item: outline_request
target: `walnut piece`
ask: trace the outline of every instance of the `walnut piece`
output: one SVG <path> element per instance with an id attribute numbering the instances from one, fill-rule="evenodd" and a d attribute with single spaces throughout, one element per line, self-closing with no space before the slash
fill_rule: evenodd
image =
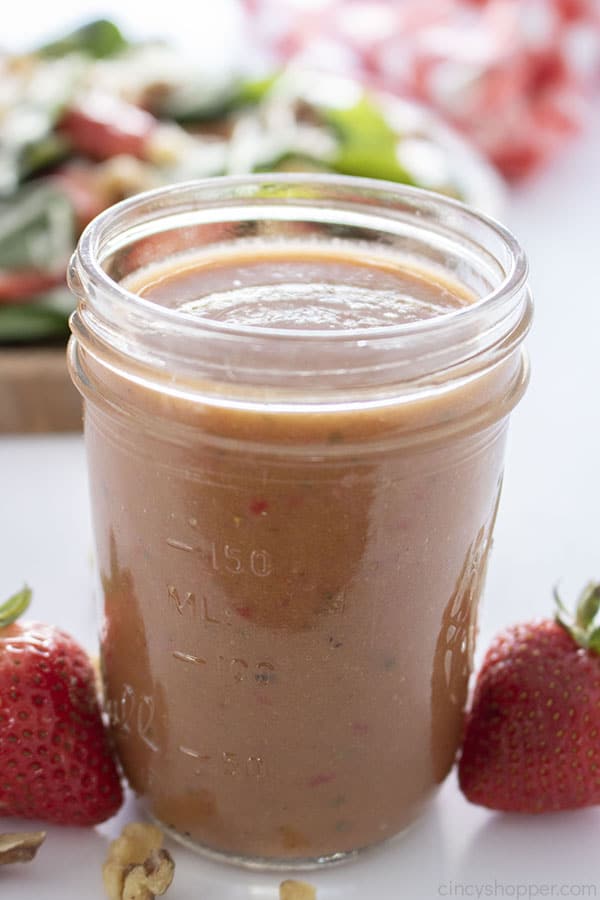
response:
<path id="1" fill-rule="evenodd" d="M 107 202 L 112 204 L 138 192 L 157 186 L 156 174 L 148 164 L 130 156 L 122 155 L 117 155 L 97 165 L 94 172 L 94 185 L 106 198 Z"/>
<path id="2" fill-rule="evenodd" d="M 142 864 L 134 865 L 126 870 L 122 894 L 123 900 L 148 900 L 164 894 L 172 882 L 174 873 L 174 863 L 169 853 L 166 849 L 153 850 L 147 859 Z"/>
<path id="3" fill-rule="evenodd" d="M 0 865 L 31 861 L 35 856 L 39 848 L 44 841 L 46 836 L 46 832 L 23 832 L 19 833 L 10 833 L 0 834 Z"/>
<path id="4" fill-rule="evenodd" d="M 279 894 L 280 900 L 316 900 L 316 890 L 314 886 L 303 881 L 287 880 L 280 883 Z"/>
<path id="5" fill-rule="evenodd" d="M 153 900 L 154 897 L 163 895 L 171 884 L 174 874 L 174 863 L 168 851 L 162 847 L 163 833 L 155 826 L 143 823 L 130 823 L 124 827 L 120 837 L 110 844 L 106 860 L 103 867 L 103 877 L 106 894 L 112 900 Z"/>

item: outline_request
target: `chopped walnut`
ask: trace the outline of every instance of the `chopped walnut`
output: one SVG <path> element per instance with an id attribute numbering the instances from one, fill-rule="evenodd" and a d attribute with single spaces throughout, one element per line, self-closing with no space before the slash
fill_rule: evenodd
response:
<path id="1" fill-rule="evenodd" d="M 174 873 L 174 861 L 166 849 L 153 850 L 150 855 L 142 864 L 135 865 L 127 869 L 124 880 L 122 895 L 123 900 L 148 900 L 164 894 L 172 882 Z"/>
<path id="2" fill-rule="evenodd" d="M 46 836 L 46 832 L 24 832 L 20 833 L 10 833 L 0 834 L 0 865 L 31 861 L 35 856 L 39 848 L 44 841 Z"/>
<path id="3" fill-rule="evenodd" d="M 279 893 L 280 900 L 316 900 L 316 890 L 314 886 L 306 882 L 290 880 L 286 880 L 280 884 Z"/>
<path id="4" fill-rule="evenodd" d="M 99 192 L 112 204 L 139 192 L 158 186 L 157 175 L 148 164 L 135 158 L 125 155 L 117 155 L 97 165 L 94 171 L 94 183 Z"/>
<path id="5" fill-rule="evenodd" d="M 174 863 L 168 851 L 162 847 L 163 835 L 160 829 L 152 825 L 143 823 L 130 823 L 124 827 L 120 837 L 111 843 L 103 869 L 103 877 L 106 894 L 112 900 L 150 900 L 165 893 L 173 880 L 174 870 Z"/>

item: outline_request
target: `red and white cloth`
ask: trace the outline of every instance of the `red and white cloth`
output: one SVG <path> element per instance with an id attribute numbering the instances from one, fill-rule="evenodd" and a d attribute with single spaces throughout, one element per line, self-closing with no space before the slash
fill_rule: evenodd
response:
<path id="1" fill-rule="evenodd" d="M 272 61 L 280 63 L 293 59 L 310 66 L 360 77 L 375 87 L 414 98 L 430 106 L 466 135 L 509 177 L 521 177 L 551 157 L 567 136 L 577 132 L 583 124 L 592 89 L 600 80 L 600 0 L 385 0 L 244 0 L 251 30 Z"/>

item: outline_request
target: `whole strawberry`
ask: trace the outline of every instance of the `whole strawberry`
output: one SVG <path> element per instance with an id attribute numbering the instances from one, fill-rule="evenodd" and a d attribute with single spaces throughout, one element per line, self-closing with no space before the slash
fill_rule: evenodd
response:
<path id="1" fill-rule="evenodd" d="M 69 635 L 51 626 L 34 622 L 21 624 L 15 621 L 29 605 L 31 592 L 26 588 L 0 607 L 0 816 L 18 816 L 67 825 L 94 825 L 113 815 L 122 804 L 122 789 L 100 713 L 95 684 L 95 675 L 88 656 Z"/>
<path id="2" fill-rule="evenodd" d="M 600 606 L 600 585 L 591 584 L 582 592 L 575 617 L 571 618 L 556 595 L 558 610 L 556 620 L 546 620 L 514 626 L 497 636 L 487 653 L 477 680 L 472 703 L 467 719 L 459 771 L 460 787 L 471 802 L 504 811 L 534 813 L 577 808 L 600 803 L 600 627 L 593 625 Z"/>

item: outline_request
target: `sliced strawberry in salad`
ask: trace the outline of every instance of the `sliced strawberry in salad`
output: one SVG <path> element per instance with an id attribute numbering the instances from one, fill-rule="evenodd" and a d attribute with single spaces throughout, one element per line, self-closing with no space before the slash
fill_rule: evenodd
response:
<path id="1" fill-rule="evenodd" d="M 128 155 L 142 159 L 145 158 L 149 140 L 158 125 L 157 121 L 151 114 L 116 97 L 105 93 L 92 92 L 80 100 L 77 105 L 67 110 L 58 124 L 58 131 L 68 139 L 72 150 L 96 160 L 104 160 L 117 155 Z"/>
<path id="2" fill-rule="evenodd" d="M 58 273 L 23 269 L 18 270 L 0 270 L 0 303 L 25 303 L 31 298 L 59 286 L 65 282 L 65 276 L 63 272 Z"/>

